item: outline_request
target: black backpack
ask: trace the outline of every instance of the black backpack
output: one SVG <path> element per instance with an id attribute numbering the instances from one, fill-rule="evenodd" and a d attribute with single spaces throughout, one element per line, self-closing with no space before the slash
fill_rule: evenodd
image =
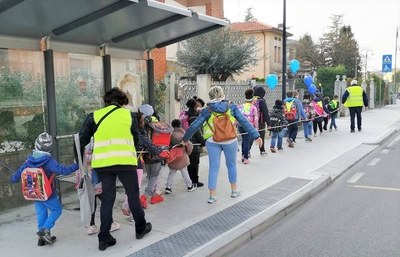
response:
<path id="1" fill-rule="evenodd" d="M 271 127 L 270 131 L 274 132 L 278 132 L 282 131 L 284 122 L 284 119 L 283 115 L 277 112 L 272 112 L 270 115 L 270 121 Z"/>

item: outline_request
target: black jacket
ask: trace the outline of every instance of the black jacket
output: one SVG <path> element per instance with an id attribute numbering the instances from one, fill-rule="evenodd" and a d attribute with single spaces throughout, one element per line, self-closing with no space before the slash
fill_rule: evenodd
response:
<path id="1" fill-rule="evenodd" d="M 268 109 L 266 101 L 264 98 L 264 97 L 266 93 L 265 89 L 261 86 L 257 86 L 255 87 L 254 88 L 254 96 L 258 99 L 259 115 L 259 128 L 265 128 L 265 124 L 266 122 L 267 126 L 270 126 L 270 118 Z"/>
<path id="2" fill-rule="evenodd" d="M 202 134 L 200 129 L 194 133 L 194 134 L 191 139 L 191 142 L 194 144 L 199 144 L 204 147 L 206 142 Z M 189 125 L 190 125 L 195 121 L 199 114 L 193 109 L 191 108 L 189 108 L 186 112 L 189 117 L 188 120 Z M 199 147 L 194 147 L 197 148 Z"/>

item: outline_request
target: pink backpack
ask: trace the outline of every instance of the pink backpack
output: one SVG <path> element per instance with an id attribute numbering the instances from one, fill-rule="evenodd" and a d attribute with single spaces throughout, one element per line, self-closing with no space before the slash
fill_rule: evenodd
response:
<path id="1" fill-rule="evenodd" d="M 258 123 L 259 125 L 258 119 L 259 115 L 258 114 L 258 110 L 256 106 L 252 103 L 251 102 L 247 102 L 243 104 L 238 106 L 238 107 L 241 112 L 253 126 L 253 127 L 258 128 Z"/>
<path id="2" fill-rule="evenodd" d="M 179 115 L 179 120 L 181 121 L 181 125 L 184 130 L 186 131 L 189 127 L 189 116 L 186 111 L 181 111 Z"/>

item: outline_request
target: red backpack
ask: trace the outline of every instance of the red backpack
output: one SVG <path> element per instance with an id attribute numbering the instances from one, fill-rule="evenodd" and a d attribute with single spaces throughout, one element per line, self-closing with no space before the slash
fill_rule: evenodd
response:
<path id="1" fill-rule="evenodd" d="M 294 100 L 293 100 L 289 102 L 285 102 L 284 112 L 286 120 L 291 121 L 296 120 L 297 114 L 297 108 L 296 104 Z"/>
<path id="2" fill-rule="evenodd" d="M 21 178 L 22 192 L 25 199 L 27 200 L 46 201 L 51 195 L 53 190 L 52 188 L 52 184 L 54 177 L 53 173 L 49 179 L 46 174 L 42 168 L 32 168 L 26 167 L 21 174 Z"/>

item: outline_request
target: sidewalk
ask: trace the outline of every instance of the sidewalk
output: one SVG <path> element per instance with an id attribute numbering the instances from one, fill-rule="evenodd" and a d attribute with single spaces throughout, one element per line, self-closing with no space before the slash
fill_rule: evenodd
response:
<path id="1" fill-rule="evenodd" d="M 301 130 L 294 149 L 288 148 L 285 141 L 283 152 L 270 153 L 265 157 L 259 156 L 257 148 L 253 147 L 250 165 L 243 165 L 238 157 L 238 184 L 243 192 L 239 198 L 231 198 L 226 168 L 222 161 L 217 190 L 219 200 L 214 204 L 207 204 L 208 192 L 207 187 L 199 188 L 192 192 L 187 192 L 181 175 L 176 176 L 172 194 L 166 195 L 163 203 L 151 205 L 145 210 L 147 220 L 153 224 L 153 231 L 141 240 L 135 240 L 134 225 L 119 210 L 124 199 L 123 190 L 119 189 L 114 212 L 114 220 L 121 223 L 121 229 L 112 233 L 118 244 L 100 253 L 96 235 L 87 235 L 85 229 L 80 226 L 79 212 L 72 210 L 80 205 L 75 193 L 63 198 L 65 210 L 52 232 L 57 238 L 57 242 L 50 246 L 38 247 L 35 233 L 37 229 L 33 205 L 0 214 L 0 246 L 3 256 L 79 256 L 204 256 L 220 256 L 229 252 L 229 250 L 247 241 L 325 188 L 336 178 L 369 153 L 378 147 L 380 143 L 400 128 L 400 103 L 363 112 L 363 131 L 349 134 L 349 117 L 342 117 L 337 120 L 339 130 L 312 137 L 313 142 L 306 144 Z M 201 181 L 207 183 L 208 160 L 206 156 L 201 158 Z M 168 169 L 163 167 L 159 188 L 164 190 Z M 266 139 L 267 150 L 271 139 Z M 99 216 L 96 224 L 100 225 Z"/>

